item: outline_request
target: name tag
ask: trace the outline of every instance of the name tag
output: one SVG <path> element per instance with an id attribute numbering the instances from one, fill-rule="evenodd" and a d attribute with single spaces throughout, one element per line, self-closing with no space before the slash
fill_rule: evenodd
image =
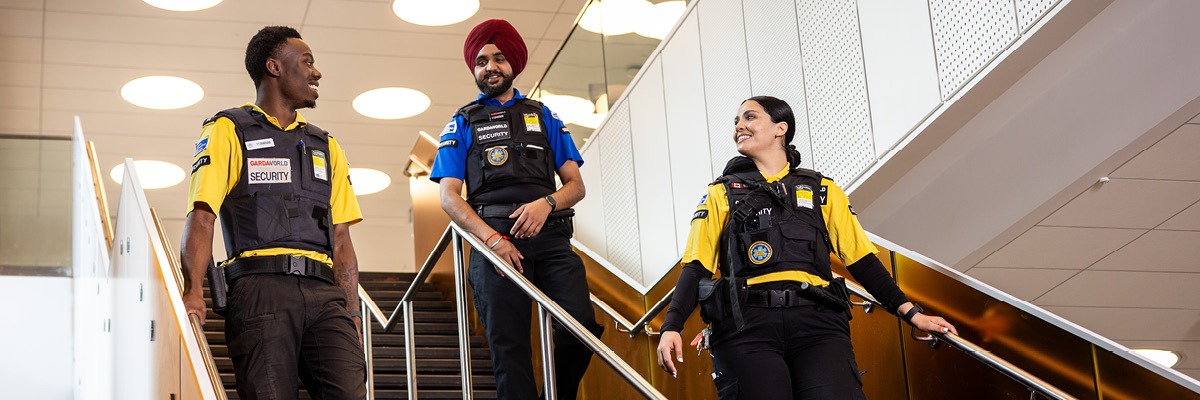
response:
<path id="1" fill-rule="evenodd" d="M 270 148 L 275 146 L 272 138 L 268 138 L 264 139 L 246 142 L 246 150 L 254 150 L 266 148 Z"/>
<path id="2" fill-rule="evenodd" d="M 509 125 L 507 121 L 495 121 L 497 122 L 480 123 L 474 127 L 476 142 L 483 144 L 510 139 L 511 135 Z"/>
<path id="3" fill-rule="evenodd" d="M 814 205 L 813 202 L 813 192 L 811 186 L 807 185 L 797 185 L 795 188 L 796 202 L 796 206 L 799 207 L 812 209 Z"/>
<path id="4" fill-rule="evenodd" d="M 538 115 L 535 113 L 524 113 L 524 120 L 526 132 L 542 132 L 541 128 Z"/>
<path id="5" fill-rule="evenodd" d="M 247 160 L 249 184 L 291 183 L 291 173 L 290 160 L 286 158 L 250 158 Z"/>

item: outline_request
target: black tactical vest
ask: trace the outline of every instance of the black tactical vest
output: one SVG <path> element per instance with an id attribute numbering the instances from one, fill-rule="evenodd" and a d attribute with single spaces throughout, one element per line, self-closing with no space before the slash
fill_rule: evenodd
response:
<path id="1" fill-rule="evenodd" d="M 820 173 L 802 168 L 793 169 L 781 180 L 769 184 L 754 168 L 747 171 L 730 173 L 727 168 L 727 173 L 716 181 L 725 186 L 730 213 L 728 224 L 722 235 L 722 272 L 726 277 L 731 271 L 739 278 L 748 278 L 786 270 L 798 270 L 818 276 L 826 280 L 832 280 L 828 234 L 821 210 L 826 188 L 821 185 L 822 177 Z"/>
<path id="2" fill-rule="evenodd" d="M 459 109 L 458 114 L 463 116 L 471 128 L 472 143 L 468 151 L 465 174 L 467 187 L 468 202 L 473 206 L 492 204 L 526 203 L 551 194 L 556 190 L 554 156 L 548 137 L 547 127 L 543 118 L 541 103 L 530 99 L 517 99 L 513 105 L 505 107 L 484 105 L 474 102 Z"/>
<path id="3" fill-rule="evenodd" d="M 268 121 L 266 116 L 261 113 L 242 108 L 233 108 L 219 112 L 216 117 L 229 117 L 234 123 L 243 154 L 241 177 L 226 197 L 219 211 L 228 258 L 232 258 L 245 251 L 277 247 L 316 251 L 332 257 L 333 247 L 333 228 L 330 202 L 332 169 L 330 163 L 328 133 L 311 124 L 290 132 L 283 131 Z"/>

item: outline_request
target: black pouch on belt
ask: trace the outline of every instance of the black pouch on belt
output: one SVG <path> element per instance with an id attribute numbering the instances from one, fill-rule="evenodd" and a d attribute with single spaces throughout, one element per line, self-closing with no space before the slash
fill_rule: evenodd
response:
<path id="1" fill-rule="evenodd" d="M 715 280 L 709 279 L 701 279 L 698 284 L 697 297 L 701 310 L 702 321 L 707 324 L 724 320 L 728 315 L 729 309 L 727 292 L 729 292 L 729 280 L 725 276 Z"/>
<path id="2" fill-rule="evenodd" d="M 224 267 L 218 267 L 211 260 L 207 270 L 208 276 L 208 283 L 212 300 L 212 306 L 215 313 L 224 317 L 226 313 L 228 305 L 227 297 L 228 289 L 228 285 L 225 276 L 225 271 Z"/>

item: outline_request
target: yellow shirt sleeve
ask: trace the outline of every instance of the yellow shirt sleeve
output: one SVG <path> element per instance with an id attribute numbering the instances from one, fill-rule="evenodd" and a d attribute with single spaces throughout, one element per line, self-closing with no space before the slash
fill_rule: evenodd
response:
<path id="1" fill-rule="evenodd" d="M 233 121 L 225 117 L 221 117 L 205 125 L 196 146 L 199 151 L 195 153 L 189 186 L 187 212 L 190 213 L 198 202 L 206 203 L 213 212 L 217 213 L 230 189 L 236 185 L 241 174 L 242 162 L 241 148 Z M 201 161 L 208 156 L 207 162 Z"/>
<path id="2" fill-rule="evenodd" d="M 708 185 L 707 192 L 696 209 L 691 222 L 691 226 L 683 257 L 683 263 L 698 261 L 707 269 L 714 274 L 718 271 L 720 238 L 727 221 L 729 211 L 725 187 L 721 184 Z"/>
<path id="3" fill-rule="evenodd" d="M 352 186 L 348 170 L 349 166 L 343 150 L 334 138 L 329 136 L 330 160 L 332 171 L 332 187 L 330 203 L 332 208 L 332 218 L 334 224 L 348 223 L 352 225 L 362 221 L 363 217 Z"/>
<path id="4" fill-rule="evenodd" d="M 822 179 L 822 185 L 826 190 L 827 201 L 822 206 L 822 212 L 833 247 L 832 251 L 847 265 L 851 265 L 867 255 L 877 253 L 876 247 L 871 243 L 850 206 L 848 196 L 832 180 Z"/>

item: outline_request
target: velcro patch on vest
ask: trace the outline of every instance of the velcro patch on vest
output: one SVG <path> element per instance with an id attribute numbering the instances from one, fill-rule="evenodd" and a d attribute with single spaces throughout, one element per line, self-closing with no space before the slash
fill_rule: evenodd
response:
<path id="1" fill-rule="evenodd" d="M 314 149 L 310 152 L 312 153 L 313 171 L 313 175 L 315 179 L 323 181 L 328 181 L 327 155 L 323 150 Z"/>
<path id="2" fill-rule="evenodd" d="M 773 252 L 771 247 L 766 241 L 759 241 L 752 244 L 749 248 L 748 253 L 748 257 L 751 262 L 757 265 L 762 264 L 770 260 Z"/>
<path id="3" fill-rule="evenodd" d="M 819 196 L 819 204 L 823 206 L 827 204 L 827 186 L 822 185 L 820 188 L 818 198 Z"/>
<path id="4" fill-rule="evenodd" d="M 286 158 L 247 158 L 249 184 L 291 183 L 291 172 L 290 159 Z"/>
<path id="5" fill-rule="evenodd" d="M 812 209 L 813 207 L 813 192 L 811 186 L 802 184 L 795 187 L 796 207 Z"/>
<path id="6" fill-rule="evenodd" d="M 692 220 L 701 219 L 702 219 L 706 218 L 708 214 L 708 210 L 697 210 L 693 215 L 693 216 Z"/>
<path id="7" fill-rule="evenodd" d="M 254 150 L 274 147 L 275 145 L 272 138 L 263 139 L 246 142 L 246 150 Z"/>
<path id="8" fill-rule="evenodd" d="M 438 147 L 439 149 L 447 147 L 457 147 L 458 145 L 458 140 L 454 139 L 447 139 L 440 142 Z"/>
<path id="9" fill-rule="evenodd" d="M 494 166 L 500 166 L 506 163 L 508 156 L 507 146 L 496 146 L 485 150 L 487 161 Z"/>
<path id="10" fill-rule="evenodd" d="M 474 127 L 476 143 L 483 144 L 510 139 L 511 133 L 508 121 L 498 121 L 494 122 L 482 123 Z"/>
<path id="11" fill-rule="evenodd" d="M 540 121 L 537 113 L 524 113 L 524 120 L 526 132 L 542 132 Z"/>
<path id="12" fill-rule="evenodd" d="M 211 161 L 210 156 L 206 155 L 196 160 L 196 161 L 192 166 L 191 173 L 194 174 L 201 166 L 209 165 Z"/>
<path id="13" fill-rule="evenodd" d="M 730 185 L 732 188 L 739 189 L 744 188 L 744 185 L 741 183 L 735 182 L 731 182 Z"/>
<path id="14" fill-rule="evenodd" d="M 499 110 L 489 114 L 489 121 L 496 121 L 505 120 L 507 117 L 507 110 Z"/>

